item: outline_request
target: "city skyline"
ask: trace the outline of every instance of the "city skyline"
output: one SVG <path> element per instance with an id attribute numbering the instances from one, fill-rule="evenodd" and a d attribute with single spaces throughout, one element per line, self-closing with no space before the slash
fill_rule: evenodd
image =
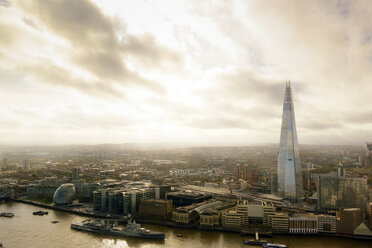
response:
<path id="1" fill-rule="evenodd" d="M 301 144 L 350 144 L 363 145 L 372 139 L 371 61 L 372 47 L 371 36 L 372 6 L 366 1 L 321 1 L 301 2 L 288 0 L 269 3 L 261 1 L 231 1 L 220 2 L 206 1 L 201 4 L 197 1 L 103 1 L 24 1 L 0 0 L 0 125 L 1 145 L 44 145 L 126 143 L 179 143 L 195 145 L 238 145 L 278 143 L 281 118 L 282 89 L 285 80 L 291 80 L 295 94 L 298 136 Z"/>

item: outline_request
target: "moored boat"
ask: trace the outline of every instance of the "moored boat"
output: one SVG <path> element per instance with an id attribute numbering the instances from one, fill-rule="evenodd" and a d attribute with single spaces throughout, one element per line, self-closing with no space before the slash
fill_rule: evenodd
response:
<path id="1" fill-rule="evenodd" d="M 41 211 L 37 211 L 33 212 L 33 215 L 43 216 L 44 215 L 48 215 L 48 213 L 49 212 L 45 211 L 39 210 Z"/>
<path id="2" fill-rule="evenodd" d="M 2 212 L 1 214 L 0 212 L 0 217 L 6 217 L 11 218 L 9 217 L 14 217 L 14 214 L 12 213 L 6 212 Z"/>
<path id="3" fill-rule="evenodd" d="M 129 220 L 125 228 L 118 226 L 118 221 L 114 221 L 114 224 L 111 224 L 110 221 L 106 220 L 93 219 L 89 219 L 80 223 L 72 223 L 71 226 L 72 229 L 77 230 L 96 233 L 112 235 L 124 237 L 130 237 L 150 239 L 157 239 L 164 240 L 166 234 L 158 232 L 153 232 L 141 227 L 135 221 Z"/>
<path id="4" fill-rule="evenodd" d="M 243 243 L 247 245 L 252 245 L 261 246 L 265 243 L 268 243 L 268 241 L 264 240 L 244 240 Z"/>
<path id="5" fill-rule="evenodd" d="M 262 244 L 262 247 L 265 248 L 289 248 L 289 247 L 283 244 L 267 243 Z"/>

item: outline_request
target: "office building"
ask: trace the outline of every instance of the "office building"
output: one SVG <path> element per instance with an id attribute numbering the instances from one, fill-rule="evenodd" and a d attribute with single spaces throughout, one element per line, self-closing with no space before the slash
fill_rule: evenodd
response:
<path id="1" fill-rule="evenodd" d="M 172 208 L 172 201 L 170 200 L 161 200 L 151 199 L 142 200 L 139 206 L 138 216 L 141 218 L 147 219 L 164 220 L 170 220 L 171 218 L 173 209 Z"/>
<path id="2" fill-rule="evenodd" d="M 372 229 L 372 202 L 368 202 L 370 203 L 367 203 L 367 212 L 368 226 L 371 231 Z"/>
<path id="3" fill-rule="evenodd" d="M 26 158 L 23 162 L 23 168 L 24 170 L 28 170 L 29 168 L 29 163 L 27 159 Z"/>
<path id="4" fill-rule="evenodd" d="M 213 209 L 207 209 L 209 210 L 204 210 L 204 211 L 200 213 L 200 228 L 203 229 L 213 229 L 220 226 L 220 215 L 218 211 Z"/>
<path id="5" fill-rule="evenodd" d="M 200 217 L 200 228 L 203 229 L 212 229 L 220 226 L 221 218 L 222 220 L 222 215 L 224 212 L 231 211 L 235 209 L 235 203 L 217 201 L 215 204 L 207 204 L 204 206 L 198 208 L 197 210 L 199 211 Z"/>
<path id="6" fill-rule="evenodd" d="M 70 183 L 66 183 L 68 184 L 63 184 L 55 191 L 53 200 L 54 204 L 59 205 L 71 204 L 75 198 L 75 194 L 76 194 L 74 185 Z"/>
<path id="7" fill-rule="evenodd" d="M 54 194 L 58 187 L 67 182 L 67 180 L 63 178 L 51 177 L 47 177 L 42 180 L 38 181 L 38 183 L 36 184 L 31 184 L 27 185 L 26 189 L 27 197 L 32 198 L 41 198 L 49 200 L 53 199 Z"/>
<path id="8" fill-rule="evenodd" d="M 235 170 L 236 178 L 239 179 L 246 179 L 248 176 L 248 166 L 247 164 L 243 165 L 242 164 L 238 164 L 235 166 Z"/>
<path id="9" fill-rule="evenodd" d="M 270 216 L 274 215 L 276 211 L 276 208 L 270 204 L 266 203 L 265 201 L 255 202 L 251 202 L 244 200 L 246 201 L 239 201 L 236 207 L 236 212 L 239 213 L 243 214 L 244 218 L 243 225 L 246 226 L 253 226 L 257 227 L 258 225 L 263 224 L 271 226 L 271 221 Z"/>
<path id="10" fill-rule="evenodd" d="M 193 204 L 202 202 L 208 200 L 212 198 L 212 196 L 208 194 L 197 193 L 193 192 L 168 192 L 170 193 L 166 193 L 166 199 L 168 200 L 172 200 L 174 206 L 176 207 L 185 206 Z"/>
<path id="11" fill-rule="evenodd" d="M 270 183 L 271 185 L 271 194 L 277 194 L 278 192 L 278 176 L 277 172 L 273 172 L 271 175 Z"/>
<path id="12" fill-rule="evenodd" d="M 77 197 L 78 196 L 81 197 L 83 193 L 83 185 L 87 182 L 83 179 L 78 179 L 76 180 L 72 180 L 72 182 L 70 183 L 74 184 L 76 192 Z"/>
<path id="13" fill-rule="evenodd" d="M 100 188 L 93 192 L 93 206 L 94 210 L 104 212 L 108 212 L 116 214 L 125 214 L 123 215 L 132 214 L 136 214 L 139 208 L 141 201 L 148 199 L 156 199 L 156 191 L 158 191 L 158 188 L 149 187 L 147 188 L 122 188 Z"/>
<path id="14" fill-rule="evenodd" d="M 93 201 L 93 197 L 94 191 L 95 191 L 101 187 L 100 183 L 96 182 L 91 182 L 89 183 L 83 183 L 82 186 L 82 201 L 85 202 L 89 202 Z"/>
<path id="15" fill-rule="evenodd" d="M 296 128 L 295 117 L 293 105 L 292 93 L 289 81 L 286 85 L 283 107 L 283 111 L 281 129 L 278 163 L 278 193 L 288 199 L 295 201 L 301 200 L 303 196 L 302 169 L 300 161 L 299 151 Z"/>
<path id="16" fill-rule="evenodd" d="M 222 218 L 221 223 L 222 228 L 226 229 L 227 230 L 240 230 L 243 228 L 244 224 L 244 216 L 242 213 L 238 213 L 235 211 L 227 211 L 222 214 Z"/>
<path id="17" fill-rule="evenodd" d="M 190 205 L 186 206 L 182 206 L 177 208 L 173 210 L 172 215 L 172 219 L 176 224 L 181 225 L 189 225 L 196 224 L 199 218 L 199 214 L 198 211 L 195 210 L 196 208 L 203 205 L 205 203 L 197 203 Z"/>
<path id="18" fill-rule="evenodd" d="M 257 226 L 263 223 L 263 203 L 261 202 L 255 202 L 241 201 L 237 204 L 236 208 L 236 212 L 239 213 L 243 214 L 244 218 L 244 220 L 243 225 L 246 226 L 250 225 Z"/>
<path id="19" fill-rule="evenodd" d="M 3 159 L 2 169 L 3 171 L 8 170 L 7 160 L 8 159 L 4 158 Z"/>
<path id="20" fill-rule="evenodd" d="M 179 207 L 173 210 L 172 216 L 172 220 L 181 225 L 186 225 L 195 224 L 199 221 L 200 228 L 205 229 L 212 229 L 215 227 L 219 226 L 220 221 L 222 213 L 230 210 L 235 209 L 235 204 L 230 202 L 224 202 L 211 200 L 200 203 L 196 203 L 188 206 Z"/>
<path id="21" fill-rule="evenodd" d="M 266 202 L 263 206 L 263 223 L 265 226 L 272 227 L 272 217 L 276 214 L 276 210 L 275 206 L 274 206 L 270 204 L 266 204 Z"/>
<path id="22" fill-rule="evenodd" d="M 75 167 L 73 168 L 72 169 L 72 180 L 78 180 L 79 178 L 79 168 Z"/>
<path id="23" fill-rule="evenodd" d="M 344 166 L 343 162 L 342 164 L 341 162 L 340 165 L 338 167 L 337 172 L 337 176 L 341 177 L 346 176 L 346 172 Z"/>
<path id="24" fill-rule="evenodd" d="M 335 176 L 321 175 L 319 177 L 317 189 L 318 197 L 318 209 L 332 209 L 336 210 L 342 208 L 360 208 L 365 209 L 367 203 L 368 193 L 367 178 L 360 178 L 340 176 Z"/>
<path id="25" fill-rule="evenodd" d="M 366 142 L 366 150 L 365 165 L 368 166 L 372 166 L 372 142 Z"/>
<path id="26" fill-rule="evenodd" d="M 314 234 L 318 232 L 317 218 L 318 217 L 313 214 L 296 214 L 290 217 L 289 218 L 289 233 L 306 234 Z"/>
<path id="27" fill-rule="evenodd" d="M 272 227 L 273 232 L 276 233 L 287 233 L 289 229 L 289 218 L 287 213 L 281 212 L 282 213 L 277 213 L 271 217 Z"/>
<path id="28" fill-rule="evenodd" d="M 321 233 L 336 233 L 336 218 L 335 216 L 325 215 L 319 215 L 317 216 L 318 224 L 318 232 Z"/>
<path id="29" fill-rule="evenodd" d="M 245 180 L 250 184 L 254 183 L 255 179 L 256 176 L 257 178 L 257 166 L 254 166 L 246 164 L 237 164 L 235 167 L 236 178 Z"/>
<path id="30" fill-rule="evenodd" d="M 337 211 L 336 220 L 336 229 L 337 233 L 344 234 L 353 235 L 354 231 L 363 221 L 363 213 L 361 209 L 359 208 L 347 208 L 349 209 L 345 209 Z"/>

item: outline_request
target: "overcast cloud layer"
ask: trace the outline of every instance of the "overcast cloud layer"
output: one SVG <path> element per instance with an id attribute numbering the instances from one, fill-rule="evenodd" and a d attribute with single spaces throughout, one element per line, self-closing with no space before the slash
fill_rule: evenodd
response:
<path id="1" fill-rule="evenodd" d="M 294 0 L 270 1 L 134 1 L 42 0 L 22 1 L 0 0 L 0 144 L 86 144 L 140 142 L 164 142 L 217 145 L 242 145 L 256 143 L 278 143 L 279 139 L 285 81 L 290 80 L 292 84 L 299 144 L 362 144 L 366 141 L 372 141 L 372 3 L 368 1 L 298 1 Z"/>

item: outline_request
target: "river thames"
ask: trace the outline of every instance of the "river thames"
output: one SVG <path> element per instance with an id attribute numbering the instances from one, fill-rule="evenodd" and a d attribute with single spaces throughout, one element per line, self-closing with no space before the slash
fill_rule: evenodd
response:
<path id="1" fill-rule="evenodd" d="M 249 239 L 252 237 L 243 237 L 238 234 L 175 228 L 170 228 L 162 226 L 144 225 L 148 229 L 165 233 L 166 237 L 164 241 L 153 241 L 131 238 L 118 238 L 107 236 L 76 231 L 70 229 L 71 222 L 79 222 L 87 218 L 64 212 L 47 209 L 49 214 L 45 216 L 35 216 L 31 213 L 41 209 L 41 208 L 25 204 L 13 202 L 2 202 L 0 205 L 0 212 L 11 212 L 16 215 L 12 218 L 0 218 L 0 242 L 2 242 L 4 247 L 13 248 L 26 248 L 54 247 L 58 248 L 75 247 L 85 248 L 92 247 L 116 247 L 147 248 L 151 247 L 158 248 L 162 247 L 183 248 L 189 247 L 194 248 L 210 247 L 217 248 L 251 247 L 243 244 L 244 238 Z M 372 247 L 372 241 L 362 241 L 340 238 L 319 237 L 311 236 L 307 237 L 303 236 L 276 236 L 272 238 L 268 238 L 269 241 L 286 244 L 292 248 L 348 248 L 353 247 L 364 248 L 368 248 Z M 57 219 L 60 223 L 54 224 L 50 222 Z M 179 233 L 184 237 L 176 237 Z"/>

